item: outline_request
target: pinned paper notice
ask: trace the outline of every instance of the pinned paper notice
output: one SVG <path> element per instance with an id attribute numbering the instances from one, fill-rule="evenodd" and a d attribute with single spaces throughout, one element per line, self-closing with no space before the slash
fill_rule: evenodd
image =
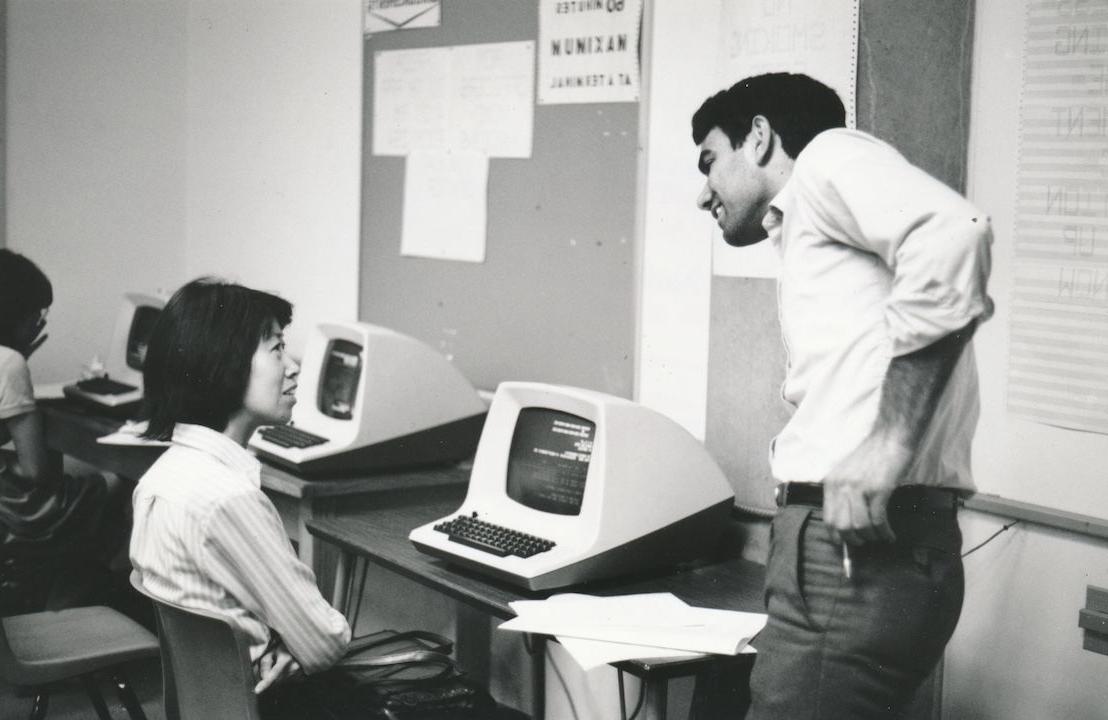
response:
<path id="1" fill-rule="evenodd" d="M 441 22 L 441 0 L 365 0 L 365 8 L 364 33 L 370 34 L 404 29 L 439 26 Z"/>
<path id="2" fill-rule="evenodd" d="M 483 262 L 485 258 L 487 209 L 488 157 L 478 152 L 445 152 L 441 153 L 413 153 L 407 157 L 405 176 L 401 254 L 439 259 Z"/>

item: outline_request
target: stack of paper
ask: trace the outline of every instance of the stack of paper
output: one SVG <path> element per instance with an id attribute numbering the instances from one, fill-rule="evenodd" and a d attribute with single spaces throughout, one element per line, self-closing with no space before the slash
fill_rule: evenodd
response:
<path id="1" fill-rule="evenodd" d="M 733 655 L 742 652 L 753 652 L 748 643 L 762 628 L 767 620 L 765 614 L 692 607 L 668 592 L 610 597 L 599 597 L 577 594 L 558 594 L 546 600 L 511 602 L 510 606 L 518 616 L 500 625 L 501 630 L 538 633 L 556 636 L 567 651 L 585 669 L 617 661 L 634 659 L 695 657 L 707 653 Z"/>
<path id="2" fill-rule="evenodd" d="M 141 436 L 147 427 L 147 421 L 134 421 L 128 420 L 115 432 L 97 438 L 97 442 L 101 444 L 131 446 L 170 446 L 170 441 L 151 440 Z"/>

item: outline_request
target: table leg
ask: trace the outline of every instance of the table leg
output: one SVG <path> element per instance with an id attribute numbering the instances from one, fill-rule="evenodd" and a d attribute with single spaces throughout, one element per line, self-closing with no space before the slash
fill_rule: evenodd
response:
<path id="1" fill-rule="evenodd" d="M 545 720 L 545 663 L 547 638 L 543 635 L 526 634 L 530 641 L 528 648 L 531 658 L 532 720 Z"/>
<path id="2" fill-rule="evenodd" d="M 317 570 L 316 563 L 317 555 L 315 538 L 307 529 L 306 522 L 313 517 L 313 506 L 311 498 L 300 498 L 298 505 L 298 510 L 296 520 L 296 538 L 298 546 L 298 553 L 301 560 L 313 570 Z"/>
<path id="3" fill-rule="evenodd" d="M 334 586 L 332 590 L 332 606 L 349 618 L 348 598 L 348 588 L 351 566 L 351 553 L 342 550 L 338 555 L 334 578 Z"/>
<path id="4" fill-rule="evenodd" d="M 643 680 L 646 684 L 644 689 L 645 697 L 642 713 L 643 720 L 666 720 L 668 697 L 668 679 L 662 679 Z"/>
<path id="5" fill-rule="evenodd" d="M 467 673 L 487 684 L 491 673 L 491 660 L 490 656 L 491 640 L 490 620 L 489 615 L 460 602 L 456 603 L 455 618 L 456 658 Z"/>

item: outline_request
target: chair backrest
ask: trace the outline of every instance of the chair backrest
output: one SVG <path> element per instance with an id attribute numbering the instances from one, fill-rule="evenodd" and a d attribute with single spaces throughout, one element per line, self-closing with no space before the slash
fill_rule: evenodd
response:
<path id="1" fill-rule="evenodd" d="M 131 585 L 153 602 L 157 620 L 163 679 L 164 706 L 167 720 L 202 718 L 206 720 L 260 720 L 257 699 L 253 690 L 255 682 L 247 638 L 224 616 L 195 609 L 181 607 L 152 596 L 142 585 L 137 573 L 131 572 Z"/>

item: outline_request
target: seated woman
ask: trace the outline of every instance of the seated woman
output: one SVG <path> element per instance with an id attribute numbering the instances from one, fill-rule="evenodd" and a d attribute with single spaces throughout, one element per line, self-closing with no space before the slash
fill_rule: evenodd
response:
<path id="1" fill-rule="evenodd" d="M 152 331 L 144 367 L 144 383 L 149 425 L 145 435 L 173 443 L 141 479 L 133 495 L 134 517 L 130 556 L 145 588 L 153 595 L 176 604 L 230 615 L 250 638 L 259 693 L 301 670 L 310 675 L 327 669 L 345 654 L 351 634 L 345 618 L 328 604 L 317 589 L 313 572 L 296 557 L 275 507 L 260 487 L 260 462 L 245 448 L 252 433 L 261 425 L 285 423 L 290 420 L 299 367 L 285 351 L 283 329 L 291 319 L 291 304 L 274 295 L 212 279 L 199 279 L 184 286 L 169 300 Z M 263 707 L 281 706 L 283 716 L 296 717 L 288 706 L 300 693 L 284 693 L 275 687 L 261 698 Z M 266 717 L 276 716 L 270 707 Z"/>
<path id="2" fill-rule="evenodd" d="M 27 360 L 45 340 L 46 317 L 53 300 L 52 284 L 43 272 L 28 258 L 6 249 L 0 249 L 0 447 L 11 442 L 12 450 L 0 450 L 0 553 L 4 558 L 0 597 L 0 615 L 102 602 L 110 587 L 108 563 L 125 538 L 126 527 L 121 510 L 124 505 L 118 479 L 97 475 L 69 476 L 48 463 L 45 439 L 35 401 Z"/>

